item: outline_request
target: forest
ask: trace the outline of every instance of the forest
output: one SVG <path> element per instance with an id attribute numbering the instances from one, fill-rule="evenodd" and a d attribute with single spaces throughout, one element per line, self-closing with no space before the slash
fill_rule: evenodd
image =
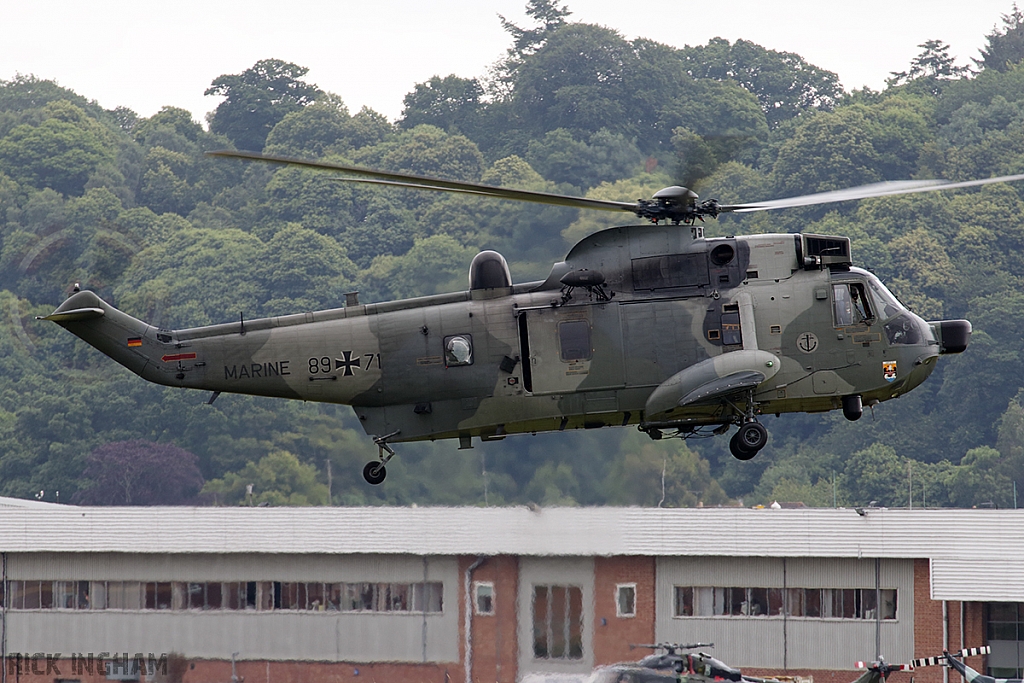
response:
<path id="1" fill-rule="evenodd" d="M 925 385 L 850 422 L 839 412 L 765 418 L 772 440 L 756 459 L 741 463 L 730 456 L 726 439 L 652 441 L 632 428 L 514 437 L 462 451 L 451 441 L 403 445 L 384 486 L 370 487 L 359 471 L 377 452 L 348 407 L 228 395 L 207 406 L 207 394 L 150 385 L 38 315 L 49 314 L 77 282 L 134 316 L 164 327 L 184 327 L 338 307 L 355 290 L 363 303 L 465 289 L 469 260 L 482 248 L 503 253 L 517 282 L 541 279 L 579 238 L 622 221 L 622 216 L 597 212 L 347 183 L 313 171 L 206 157 L 208 150 L 240 149 L 535 190 L 630 201 L 677 183 L 725 203 L 748 202 L 909 178 L 971 179 L 1024 173 L 1024 18 L 1015 4 L 979 42 L 979 56 L 963 68 L 940 40 L 929 40 L 909 65 L 897 65 L 884 90 L 844 90 L 837 76 L 794 54 L 722 39 L 679 48 L 572 20 L 571 9 L 555 0 L 528 0 L 528 27 L 503 21 L 510 47 L 485 79 L 438 75 L 412 88 L 396 122 L 368 108 L 350 112 L 342 97 L 306 81 L 306 67 L 272 58 L 215 79 L 205 93 L 224 98 L 203 123 L 169 105 L 147 119 L 124 107 L 108 110 L 52 81 L 25 74 L 0 83 L 0 495 L 84 504 L 143 505 L 576 505 L 719 506 L 801 502 L 809 506 L 1017 507 L 1017 481 L 1024 485 L 1024 182 L 724 217 L 707 225 L 708 234 L 806 232 L 850 235 L 855 263 L 876 273 L 907 305 L 927 319 L 968 318 L 975 331 L 967 353 L 943 360 Z"/>

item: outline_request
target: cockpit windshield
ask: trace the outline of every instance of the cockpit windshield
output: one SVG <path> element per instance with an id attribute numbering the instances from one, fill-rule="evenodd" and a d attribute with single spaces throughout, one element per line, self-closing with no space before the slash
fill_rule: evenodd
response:
<path id="1" fill-rule="evenodd" d="M 865 272 L 866 280 L 870 290 L 876 302 L 876 306 L 880 318 L 884 321 L 906 311 L 906 309 L 899 301 L 885 286 L 877 277 L 872 274 Z"/>

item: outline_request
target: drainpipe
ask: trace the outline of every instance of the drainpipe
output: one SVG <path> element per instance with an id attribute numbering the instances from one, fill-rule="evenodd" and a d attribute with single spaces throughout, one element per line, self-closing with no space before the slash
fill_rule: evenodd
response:
<path id="1" fill-rule="evenodd" d="M 472 659 L 472 640 L 471 629 L 473 609 L 471 590 L 472 586 L 471 579 L 474 571 L 486 562 L 487 558 L 483 556 L 478 556 L 474 562 L 467 568 L 464 577 L 464 642 L 465 658 L 464 662 L 465 670 L 465 683 L 471 683 Z"/>
<path id="2" fill-rule="evenodd" d="M 948 602 L 945 600 L 942 601 L 942 622 L 943 632 L 942 639 L 944 652 L 949 649 L 949 623 Z M 948 683 L 949 679 L 949 667 L 943 665 L 942 669 L 943 675 L 943 683 Z"/>
<path id="3" fill-rule="evenodd" d="M 7 677 L 7 619 L 9 599 L 8 600 L 9 590 L 7 575 L 7 554 L 5 551 L 2 555 L 2 587 L 3 599 L 2 610 L 0 613 L 2 620 L 2 627 L 0 627 L 0 664 L 2 664 L 2 669 L 0 669 L 0 679 L 2 683 L 6 683 Z"/>

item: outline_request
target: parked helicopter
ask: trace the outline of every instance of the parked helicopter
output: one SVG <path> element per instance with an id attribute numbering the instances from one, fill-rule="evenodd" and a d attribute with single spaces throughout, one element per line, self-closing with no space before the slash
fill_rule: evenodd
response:
<path id="1" fill-rule="evenodd" d="M 681 187 L 665 188 L 648 200 L 617 202 L 519 190 L 248 152 L 223 151 L 218 156 L 347 173 L 351 181 L 632 213 L 650 223 L 607 229 L 580 240 L 543 281 L 514 284 L 503 256 L 483 250 L 471 261 L 468 291 L 363 305 L 351 294 L 342 308 L 178 330 L 156 328 L 114 308 L 89 290 L 76 291 L 45 319 L 57 323 L 145 379 L 164 385 L 213 391 L 210 401 L 225 392 L 349 404 L 379 452 L 362 470 L 367 483 L 381 484 L 396 442 L 457 438 L 461 449 L 514 434 L 633 425 L 653 438 L 723 433 L 736 426 L 729 448 L 736 459 L 749 460 L 768 443 L 759 414 L 841 410 L 850 421 L 860 418 L 862 409 L 907 393 L 930 376 L 939 355 L 963 352 L 972 329 L 968 320 L 924 321 L 901 304 L 874 275 L 853 265 L 849 237 L 806 234 L 767 234 L 705 239 L 701 222 L 727 212 L 751 212 L 907 193 L 943 190 L 1024 179 L 1021 175 L 955 183 L 934 180 L 893 182 L 760 203 L 723 205 Z"/>
<path id="2" fill-rule="evenodd" d="M 898 671 L 914 671 L 914 666 L 903 664 L 891 664 L 880 658 L 879 660 L 868 664 L 862 661 L 856 663 L 856 668 L 865 671 L 852 683 L 885 683 L 889 676 Z"/>
<path id="3" fill-rule="evenodd" d="M 1012 679 L 997 678 L 983 674 L 968 666 L 963 661 L 965 657 L 987 655 L 991 653 L 991 646 L 968 648 L 955 653 L 944 651 L 942 656 L 917 659 L 913 660 L 913 666 L 917 667 L 930 666 L 947 666 L 956 670 L 967 683 L 1022 683 L 1022 679 L 1018 678 Z"/>
<path id="4" fill-rule="evenodd" d="M 787 676 L 782 677 L 762 678 L 745 675 L 738 669 L 730 666 L 702 651 L 686 652 L 706 647 L 714 647 L 713 643 L 680 644 L 663 642 L 655 644 L 630 645 L 630 649 L 647 648 L 661 651 L 647 656 L 636 662 L 626 662 L 600 667 L 587 679 L 587 683 L 661 683 L 671 681 L 678 683 L 795 683 L 796 678 Z M 879 681 L 863 681 L 859 679 L 853 683 L 879 683 Z"/>

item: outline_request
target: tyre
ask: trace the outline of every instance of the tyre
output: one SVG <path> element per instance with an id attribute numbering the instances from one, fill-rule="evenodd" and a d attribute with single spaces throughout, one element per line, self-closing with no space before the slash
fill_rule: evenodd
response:
<path id="1" fill-rule="evenodd" d="M 366 482 L 372 485 L 379 485 L 386 479 L 386 468 L 380 461 L 370 461 L 363 467 L 363 476 Z"/>
<path id="2" fill-rule="evenodd" d="M 757 452 L 746 449 L 739 437 L 741 433 L 737 432 L 730 440 L 730 450 L 733 456 L 737 459 L 743 461 L 749 460 L 755 456 Z"/>
<path id="3" fill-rule="evenodd" d="M 737 433 L 738 440 L 742 445 L 744 450 L 748 450 L 756 452 L 760 450 L 767 444 L 768 436 L 766 428 L 760 423 L 756 422 L 747 422 L 741 425 Z"/>

